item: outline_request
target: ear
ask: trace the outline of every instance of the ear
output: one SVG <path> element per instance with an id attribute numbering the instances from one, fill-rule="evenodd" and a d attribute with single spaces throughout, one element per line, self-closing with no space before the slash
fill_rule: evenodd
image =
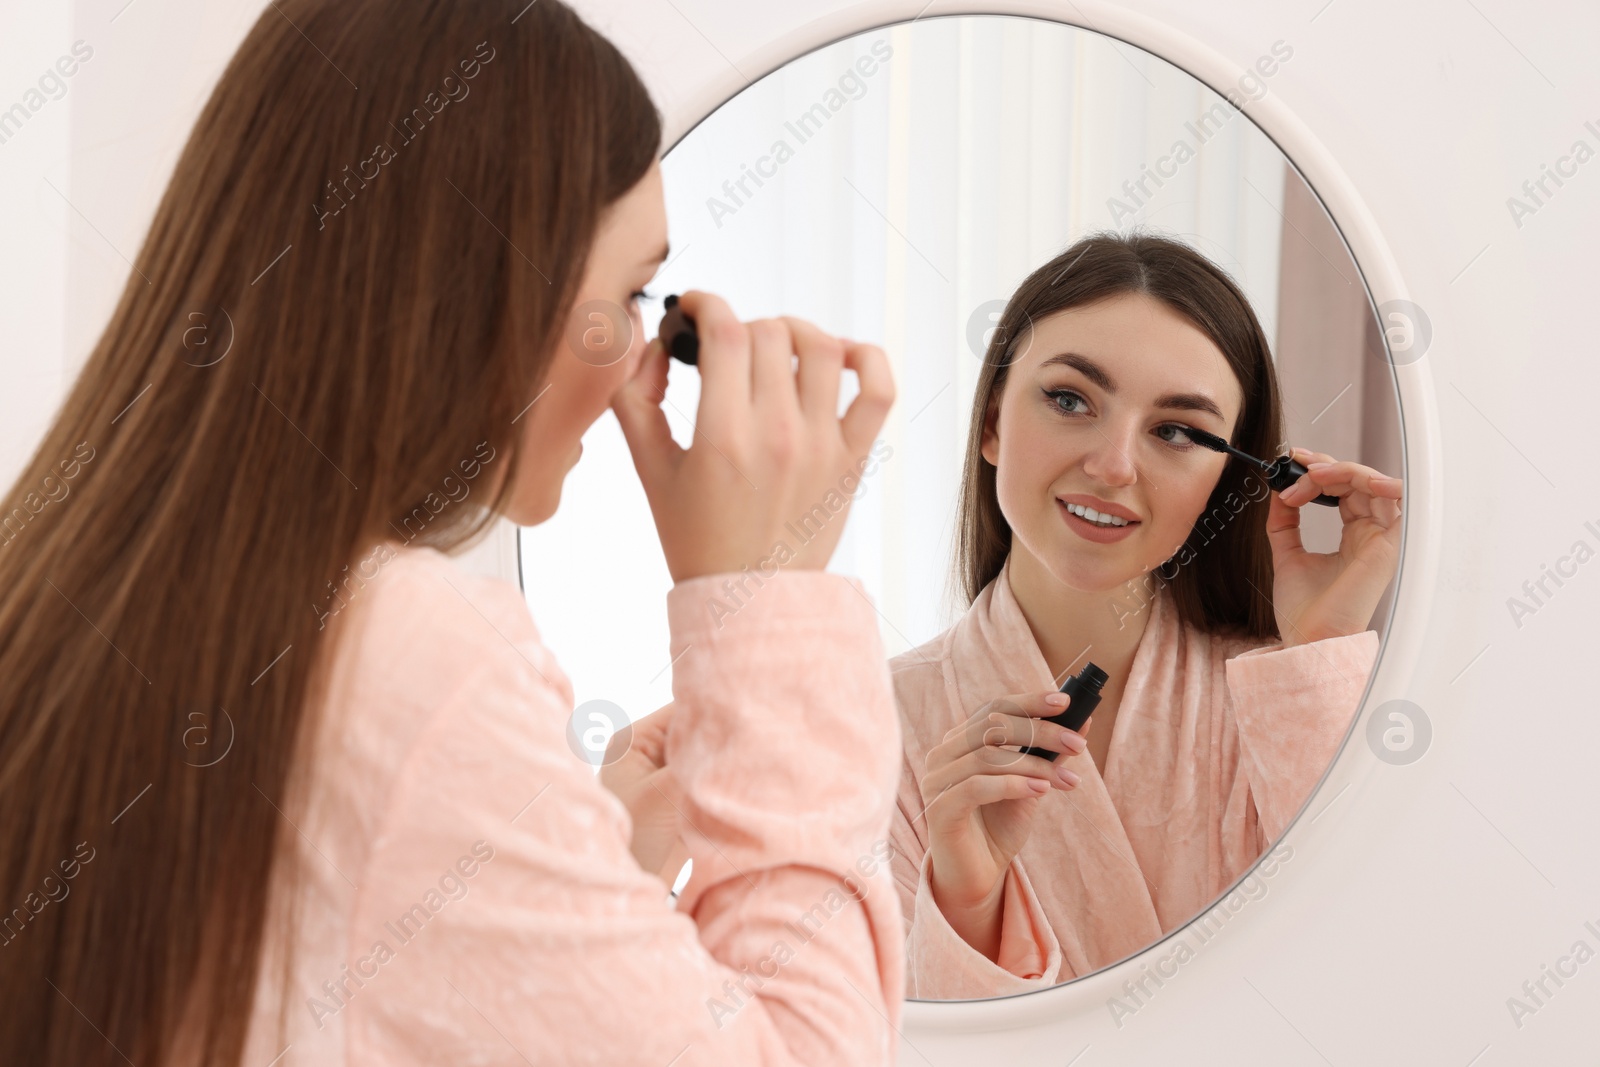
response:
<path id="1" fill-rule="evenodd" d="M 998 424 L 998 413 L 999 405 L 997 400 L 991 399 L 985 413 L 980 448 L 983 458 L 993 466 L 998 467 L 998 449 L 999 445 Z"/>

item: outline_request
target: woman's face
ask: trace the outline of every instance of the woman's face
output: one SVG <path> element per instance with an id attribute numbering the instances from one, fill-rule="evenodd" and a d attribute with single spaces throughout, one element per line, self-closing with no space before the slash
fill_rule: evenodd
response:
<path id="1" fill-rule="evenodd" d="M 657 161 L 631 190 L 613 204 L 603 217 L 561 342 L 554 353 L 546 383 L 519 419 L 521 459 L 518 480 L 504 513 L 519 525 L 537 525 L 555 514 L 565 476 L 581 455 L 581 436 L 610 405 L 613 394 L 636 372 L 646 341 L 636 298 L 667 256 L 667 224 L 660 167 Z"/>
<path id="2" fill-rule="evenodd" d="M 1191 425 L 1229 440 L 1242 404 L 1242 390 L 1221 350 L 1182 314 L 1146 294 L 1125 293 L 1040 318 L 1020 340 L 997 405 L 991 402 L 981 442 L 982 456 L 997 468 L 998 505 L 1014 533 L 1013 550 L 1022 547 L 1067 586 L 1085 591 L 1110 591 L 1162 564 L 1183 545 L 1215 486 L 1228 458 L 1188 440 L 1175 423 Z M 1133 521 L 1120 528 L 1099 528 L 1069 512 L 1072 502 Z"/>

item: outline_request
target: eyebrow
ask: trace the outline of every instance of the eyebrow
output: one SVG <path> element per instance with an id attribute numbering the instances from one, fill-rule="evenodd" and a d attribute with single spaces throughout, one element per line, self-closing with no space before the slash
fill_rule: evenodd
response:
<path id="1" fill-rule="evenodd" d="M 1098 387 L 1111 394 L 1115 394 L 1118 388 L 1108 374 L 1096 363 L 1087 357 L 1076 353 L 1068 352 L 1047 357 L 1041 364 L 1041 369 L 1053 365 L 1064 365 L 1076 369 Z M 1227 421 L 1217 404 L 1207 395 L 1196 393 L 1168 393 L 1157 398 L 1154 405 L 1159 408 L 1208 412 L 1223 422 Z"/>
<path id="2" fill-rule="evenodd" d="M 666 261 L 670 251 L 670 243 L 664 243 L 658 253 L 652 258 L 646 258 L 643 262 L 648 263 L 652 262 L 659 263 Z"/>

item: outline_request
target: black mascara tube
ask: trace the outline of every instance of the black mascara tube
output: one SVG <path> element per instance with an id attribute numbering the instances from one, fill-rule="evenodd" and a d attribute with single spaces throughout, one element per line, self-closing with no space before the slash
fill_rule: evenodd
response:
<path id="1" fill-rule="evenodd" d="M 1307 473 L 1307 468 L 1290 456 L 1281 456 L 1264 467 L 1265 478 L 1270 488 L 1281 493 L 1297 482 Z M 1309 502 L 1338 508 L 1341 498 L 1328 494 L 1319 494 Z"/>
<path id="2" fill-rule="evenodd" d="M 1100 701 L 1102 688 L 1108 677 L 1102 669 L 1090 661 L 1079 674 L 1068 679 L 1059 689 L 1070 697 L 1068 708 L 1059 715 L 1046 717 L 1046 720 L 1074 731 L 1080 730 Z M 1042 757 L 1053 762 L 1061 754 L 1052 750 L 1031 746 L 1024 746 L 1019 750 L 1023 753 Z"/>
<path id="3" fill-rule="evenodd" d="M 666 311 L 660 322 L 658 336 L 669 355 L 690 366 L 697 366 L 699 341 L 694 321 L 679 306 L 679 298 L 676 293 L 665 297 L 663 304 Z"/>

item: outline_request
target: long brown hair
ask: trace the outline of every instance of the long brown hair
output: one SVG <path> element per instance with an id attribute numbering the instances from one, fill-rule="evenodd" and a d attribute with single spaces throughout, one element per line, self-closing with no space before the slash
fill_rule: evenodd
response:
<path id="1" fill-rule="evenodd" d="M 1032 272 L 1009 299 L 987 346 L 974 397 L 957 519 L 956 576 L 968 605 L 1000 572 L 1011 547 L 1011 530 L 1000 509 L 996 489 L 996 468 L 980 454 L 985 417 L 1001 396 L 1009 368 L 1028 342 L 1031 324 L 1051 314 L 1126 293 L 1142 293 L 1165 303 L 1207 334 L 1225 356 L 1244 393 L 1242 409 L 1230 443 L 1255 456 L 1269 459 L 1279 454 L 1283 433 L 1280 394 L 1268 343 L 1247 298 L 1223 270 L 1185 243 L 1147 233 L 1100 232 L 1084 238 Z M 1210 632 L 1230 632 L 1256 638 L 1278 637 L 1273 607 L 1271 549 L 1264 527 L 1269 503 L 1266 484 L 1240 461 L 1231 458 L 1181 550 L 1148 577 L 1152 595 L 1163 584 L 1171 590 L 1181 620 Z"/>
<path id="2" fill-rule="evenodd" d="M 518 463 L 513 422 L 541 387 L 604 210 L 643 177 L 660 150 L 661 120 L 635 72 L 615 48 L 556 0 L 274 0 L 230 61 L 188 140 L 115 312 L 0 515 L 0 962 L 0 1063 L 17 1064 L 162 1063 L 190 1048 L 207 1065 L 238 1062 L 254 994 L 270 874 L 296 832 L 279 811 L 306 773 L 302 755 L 323 615 L 349 567 L 386 537 L 450 549 L 477 539 L 508 499 Z M 471 507 L 436 504 L 487 458 L 504 476 Z M 196 758 L 209 729 L 216 749 L 233 733 L 225 756 Z"/>

